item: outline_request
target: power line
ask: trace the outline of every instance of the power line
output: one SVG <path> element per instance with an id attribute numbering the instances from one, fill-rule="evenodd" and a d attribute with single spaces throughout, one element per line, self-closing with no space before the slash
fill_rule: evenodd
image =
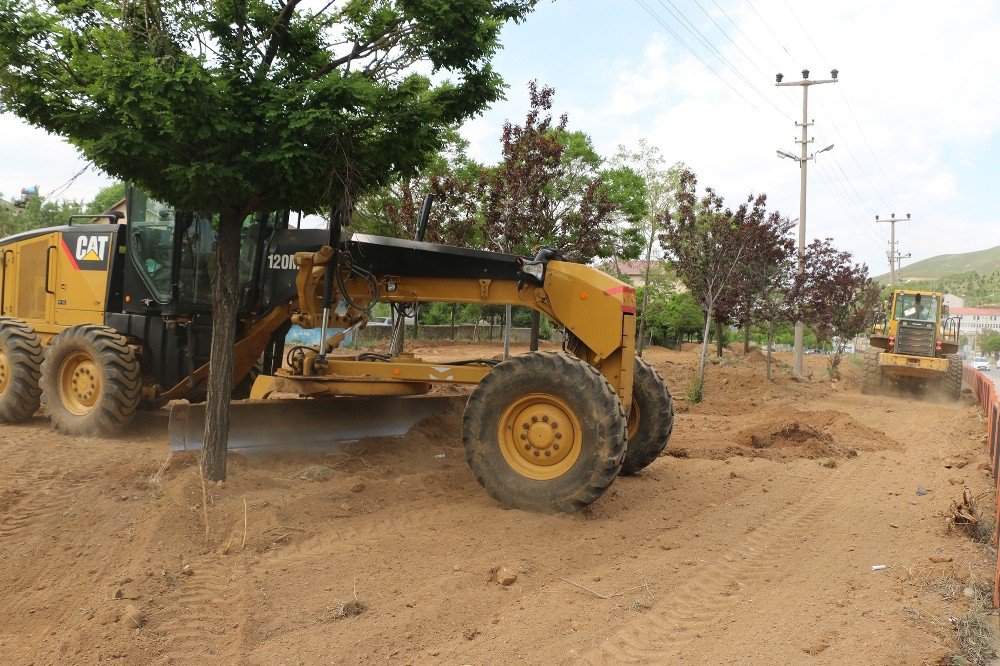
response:
<path id="1" fill-rule="evenodd" d="M 698 60 L 711 72 L 716 76 L 745 102 L 764 117 L 764 112 L 742 94 L 742 93 L 723 77 L 714 69 L 671 28 L 652 10 L 641 0 L 635 0 L 646 12 L 666 30 L 688 51 Z"/>
<path id="2" fill-rule="evenodd" d="M 762 77 L 767 78 L 768 74 L 763 71 L 730 36 L 725 30 L 704 7 L 699 0 L 694 0 L 696 4 L 699 8 L 725 37 L 739 52 L 744 58 L 748 62 L 760 73 Z"/>
<path id="3" fill-rule="evenodd" d="M 895 198 L 900 205 L 905 205 L 899 196 L 881 165 L 862 127 L 855 114 L 848 98 L 845 90 L 841 87 L 841 93 L 850 114 L 861 136 L 887 185 Z M 788 0 L 782 0 L 793 18 L 800 27 L 808 40 L 812 45 L 818 55 L 825 60 L 828 60 L 825 55 L 813 39 L 811 35 L 787 1 Z M 879 195 L 885 204 L 885 199 Z M 867 173 L 865 175 L 867 179 Z"/>

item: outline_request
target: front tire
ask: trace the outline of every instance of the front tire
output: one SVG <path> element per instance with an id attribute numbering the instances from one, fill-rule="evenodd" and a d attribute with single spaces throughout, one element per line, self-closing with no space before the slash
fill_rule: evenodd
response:
<path id="1" fill-rule="evenodd" d="M 66 329 L 53 339 L 41 368 L 42 399 L 53 426 L 69 435 L 107 435 L 119 432 L 133 419 L 139 405 L 141 381 L 140 366 L 134 349 L 127 344 L 127 340 L 114 329 L 98 325 L 82 325 Z"/>
<path id="2" fill-rule="evenodd" d="M 627 448 L 620 475 L 629 476 L 638 472 L 653 462 L 662 452 L 666 446 L 671 435 L 674 421 L 674 410 L 671 397 L 664 381 L 653 367 L 640 358 L 635 358 L 632 405 L 626 425 L 627 439 Z"/>
<path id="3" fill-rule="evenodd" d="M 0 422 L 9 423 L 22 422 L 32 417 L 39 408 L 41 391 L 39 384 L 41 366 L 43 358 L 41 339 L 31 326 L 21 320 L 5 317 L 0 319 Z"/>
<path id="4" fill-rule="evenodd" d="M 875 348 L 870 348 L 865 351 L 863 359 L 861 383 L 861 392 L 864 394 L 878 394 L 882 392 L 883 388 L 883 377 L 881 367 L 879 364 L 879 356 L 882 350 Z"/>
<path id="5" fill-rule="evenodd" d="M 478 481 L 492 497 L 506 507 L 545 512 L 574 511 L 591 503 L 605 492 L 619 472 L 625 452 L 625 417 L 617 395 L 608 381 L 591 365 L 562 353 L 534 352 L 513 357 L 496 366 L 479 384 L 471 396 L 464 414 L 463 437 L 468 462 Z"/>
<path id="6" fill-rule="evenodd" d="M 943 387 L 946 398 L 953 400 L 957 402 L 961 399 L 961 394 L 963 375 L 963 362 L 960 355 L 955 354 L 947 356 L 949 363 L 947 373 L 943 381 Z"/>

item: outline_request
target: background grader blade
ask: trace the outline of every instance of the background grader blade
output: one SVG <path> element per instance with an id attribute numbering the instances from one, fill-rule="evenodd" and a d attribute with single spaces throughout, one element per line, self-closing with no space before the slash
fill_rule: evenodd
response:
<path id="1" fill-rule="evenodd" d="M 235 402 L 231 405 L 228 449 L 251 453 L 269 453 L 279 451 L 306 451 L 327 449 L 369 437 L 389 437 L 404 436 L 420 420 L 464 407 L 466 396 L 432 396 L 428 397 L 366 397 L 313 400 L 302 399 Z M 179 403 L 171 407 L 169 422 L 169 437 L 172 451 L 199 451 L 203 444 L 205 406 Z"/>

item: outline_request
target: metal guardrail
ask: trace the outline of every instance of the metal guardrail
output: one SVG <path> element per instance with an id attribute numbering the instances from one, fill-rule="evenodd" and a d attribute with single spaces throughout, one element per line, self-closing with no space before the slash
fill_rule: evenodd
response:
<path id="1" fill-rule="evenodd" d="M 988 424 L 988 452 L 990 457 L 992 472 L 996 489 L 997 508 L 993 542 L 994 546 L 1000 545 L 1000 400 L 996 386 L 988 376 L 966 364 L 963 369 L 963 380 L 972 390 L 987 418 Z M 1000 608 L 1000 561 L 998 561 L 995 579 L 993 604 L 995 608 Z"/>

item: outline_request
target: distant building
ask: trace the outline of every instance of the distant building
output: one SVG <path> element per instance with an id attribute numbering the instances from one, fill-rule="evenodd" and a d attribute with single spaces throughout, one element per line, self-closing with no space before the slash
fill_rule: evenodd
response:
<path id="1" fill-rule="evenodd" d="M 646 262 L 639 260 L 634 260 L 630 261 L 619 261 L 611 262 L 604 270 L 613 275 L 621 275 L 627 278 L 634 286 L 638 287 L 645 286 L 646 268 Z M 662 263 L 658 261 L 652 261 L 650 267 L 651 273 L 654 273 L 662 267 Z"/>
<path id="2" fill-rule="evenodd" d="M 951 307 L 950 316 L 961 316 L 961 333 L 967 335 L 977 335 L 987 331 L 994 331 L 1000 333 L 1000 308 L 977 308 Z"/>

